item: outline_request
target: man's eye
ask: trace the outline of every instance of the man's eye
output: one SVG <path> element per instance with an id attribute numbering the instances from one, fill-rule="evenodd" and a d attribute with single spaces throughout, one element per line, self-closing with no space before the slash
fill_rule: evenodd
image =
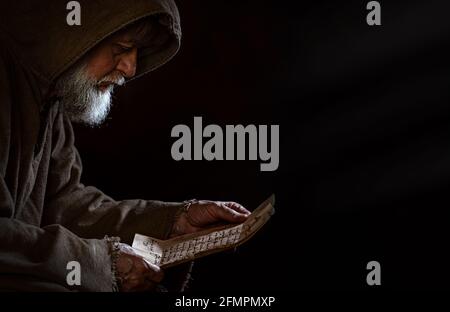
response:
<path id="1" fill-rule="evenodd" d="M 126 53 L 132 50 L 134 48 L 131 46 L 126 46 L 118 44 L 114 44 L 113 49 L 113 53 L 115 54 L 119 54 Z"/>

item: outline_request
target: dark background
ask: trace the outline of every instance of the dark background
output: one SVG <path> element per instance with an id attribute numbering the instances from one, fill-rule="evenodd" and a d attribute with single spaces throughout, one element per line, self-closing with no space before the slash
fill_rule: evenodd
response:
<path id="1" fill-rule="evenodd" d="M 171 62 L 147 76 L 132 82 L 117 92 L 111 119 L 100 129 L 76 128 L 78 146 L 84 161 L 84 182 L 98 187 L 115 199 L 138 198 L 178 201 L 194 198 L 237 201 L 252 209 L 273 192 L 277 198 L 275 217 L 257 236 L 233 253 L 218 254 L 197 261 L 190 291 L 293 291 L 301 289 L 369 289 L 366 283 L 366 264 L 373 259 L 381 263 L 383 289 L 431 289 L 448 288 L 449 272 L 448 242 L 449 238 L 450 126 L 449 90 L 450 78 L 450 29 L 448 1 L 382 1 L 382 27 L 369 27 L 366 23 L 366 1 L 279 1 L 197 0 L 178 1 L 184 34 L 182 49 Z M 193 125 L 193 116 L 202 116 L 205 124 L 280 124 L 280 166 L 277 172 L 259 172 L 259 161 L 174 161 L 171 157 L 171 129 L 178 124 Z"/>

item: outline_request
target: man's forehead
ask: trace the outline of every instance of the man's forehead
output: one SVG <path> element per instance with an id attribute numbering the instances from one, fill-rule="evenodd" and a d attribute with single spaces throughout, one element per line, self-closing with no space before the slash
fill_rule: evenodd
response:
<path id="1" fill-rule="evenodd" d="M 151 36 L 154 26 L 151 20 L 145 20 L 140 22 L 139 22 L 126 27 L 120 30 L 115 33 L 110 37 L 112 41 L 119 42 L 125 42 L 132 43 L 138 45 L 145 44 L 143 43 L 148 42 Z"/>
<path id="2" fill-rule="evenodd" d="M 136 32 L 131 29 L 124 29 L 126 30 L 121 30 L 117 32 L 110 37 L 110 41 L 117 42 L 132 43 L 136 43 L 137 40 L 138 42 L 139 37 Z"/>

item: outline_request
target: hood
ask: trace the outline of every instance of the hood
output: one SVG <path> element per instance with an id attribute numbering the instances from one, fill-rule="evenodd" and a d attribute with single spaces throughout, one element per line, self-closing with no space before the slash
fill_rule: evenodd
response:
<path id="1" fill-rule="evenodd" d="M 0 31 L 4 33 L 4 44 L 17 57 L 22 64 L 28 68 L 37 76 L 42 87 L 48 87 L 61 74 L 101 41 L 107 37 L 134 22 L 147 17 L 156 16 L 167 39 L 157 50 L 143 49 L 139 51 L 137 69 L 135 78 L 155 69 L 171 59 L 176 53 L 180 46 L 181 34 L 179 14 L 176 6 L 173 0 L 78 0 L 81 7 L 81 26 L 69 26 L 66 21 L 67 15 L 71 12 L 67 8 L 68 0 L 1 0 L 0 5 Z"/>

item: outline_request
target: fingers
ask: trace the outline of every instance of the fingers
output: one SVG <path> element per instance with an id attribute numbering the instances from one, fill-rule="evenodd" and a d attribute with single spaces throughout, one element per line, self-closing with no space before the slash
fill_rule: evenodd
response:
<path id="1" fill-rule="evenodd" d="M 241 205 L 235 202 L 224 202 L 225 205 L 230 208 L 236 211 L 245 215 L 249 215 L 252 213 L 246 209 Z"/>
<path id="2" fill-rule="evenodd" d="M 238 223 L 243 222 L 247 219 L 248 215 L 248 213 L 244 212 L 245 208 L 238 208 L 238 206 L 234 205 L 233 204 L 230 208 L 227 204 L 231 204 L 229 203 L 220 203 L 220 202 L 213 206 L 214 212 L 217 218 L 233 223 Z"/>
<path id="3" fill-rule="evenodd" d="M 198 201 L 190 206 L 188 211 L 177 220 L 177 229 L 183 228 L 183 234 L 192 233 L 203 229 L 203 227 L 214 225 L 224 221 L 227 223 L 241 223 L 247 220 L 250 213 L 249 211 L 239 204 L 234 202 L 224 202 L 202 201 Z"/>
<path id="4" fill-rule="evenodd" d="M 151 263 L 144 259 L 143 260 L 144 262 L 147 267 L 147 271 L 145 275 L 147 279 L 158 284 L 162 281 L 164 277 L 164 273 L 161 269 L 161 268 Z"/>
<path id="5" fill-rule="evenodd" d="M 124 283 L 122 284 L 121 291 L 126 292 L 140 292 L 151 291 L 155 290 L 157 284 L 152 281 L 145 278 L 145 276 L 141 275 L 135 275 L 128 277 Z"/>
<path id="6" fill-rule="evenodd" d="M 127 255 L 132 259 L 134 264 L 132 269 L 130 273 L 123 277 L 122 285 L 121 286 L 121 290 L 125 292 L 144 291 L 150 291 L 154 290 L 159 283 L 163 280 L 164 276 L 163 271 L 157 266 L 149 262 L 143 258 L 137 255 Z"/>
<path id="7" fill-rule="evenodd" d="M 137 258 L 135 262 L 136 266 L 136 270 L 135 271 L 136 275 L 140 275 L 151 281 L 156 283 L 160 283 L 164 277 L 164 274 L 162 270 L 157 266 L 151 263 L 143 258 L 139 256 L 135 256 Z"/>

